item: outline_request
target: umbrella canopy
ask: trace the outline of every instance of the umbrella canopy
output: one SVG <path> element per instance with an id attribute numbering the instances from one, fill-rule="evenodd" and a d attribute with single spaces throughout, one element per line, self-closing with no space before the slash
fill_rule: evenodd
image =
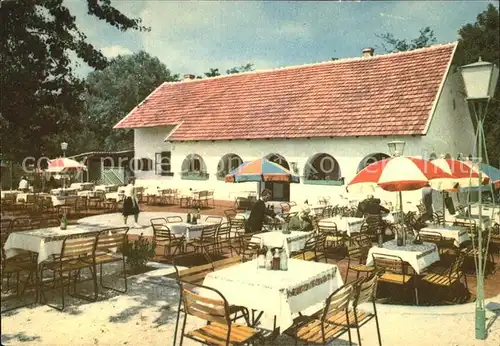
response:
<path id="1" fill-rule="evenodd" d="M 50 160 L 48 163 L 48 167 L 46 171 L 49 172 L 61 173 L 66 172 L 72 170 L 79 170 L 81 169 L 86 170 L 87 168 L 85 165 L 74 160 L 67 158 L 56 158 L 58 159 Z"/>
<path id="2" fill-rule="evenodd" d="M 479 171 L 471 165 L 465 163 L 465 162 L 450 158 L 439 158 L 441 159 L 436 159 L 430 162 L 442 169 L 447 173 L 452 176 L 453 185 L 457 184 L 461 187 L 471 187 L 480 185 L 479 178 Z M 489 183 L 489 178 L 484 175 L 482 183 L 483 185 Z"/>
<path id="3" fill-rule="evenodd" d="M 282 182 L 299 183 L 300 179 L 298 176 L 294 175 L 288 170 L 280 165 L 263 158 L 261 158 L 256 160 L 244 163 L 234 170 L 229 174 L 225 176 L 225 181 L 234 183 L 245 182 Z"/>
<path id="4" fill-rule="evenodd" d="M 500 169 L 497 168 L 490 165 L 484 163 L 480 165 L 481 173 L 489 178 L 489 183 L 493 184 L 495 187 L 500 189 Z M 472 187 L 469 189 L 470 188 L 464 187 L 468 190 L 472 191 L 476 191 L 479 189 L 476 187 Z M 472 166 L 472 162 L 466 162 L 467 165 Z"/>
<path id="5" fill-rule="evenodd" d="M 395 192 L 398 191 L 408 191 L 417 190 L 427 186 L 440 190 L 451 188 L 453 187 L 452 177 L 442 169 L 435 165 L 429 161 L 418 158 L 408 157 L 393 157 L 376 162 L 366 167 L 357 174 L 348 185 L 348 191 L 361 193 L 374 192 L 378 186 L 387 191 Z"/>

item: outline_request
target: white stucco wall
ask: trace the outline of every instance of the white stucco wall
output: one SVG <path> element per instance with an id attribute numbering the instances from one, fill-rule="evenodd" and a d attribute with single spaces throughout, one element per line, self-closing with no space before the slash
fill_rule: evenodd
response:
<path id="1" fill-rule="evenodd" d="M 318 153 L 328 153 L 336 159 L 341 168 L 341 175 L 348 183 L 357 172 L 357 167 L 363 158 L 374 153 L 388 153 L 387 142 L 394 140 L 406 140 L 405 155 L 412 156 L 421 156 L 427 159 L 432 152 L 438 155 L 449 153 L 454 157 L 461 152 L 467 155 L 472 151 L 474 133 L 463 96 L 461 94 L 456 74 L 450 73 L 444 84 L 440 100 L 436 103 L 435 111 L 426 136 L 337 138 L 319 139 L 274 140 L 186 142 L 164 142 L 172 127 L 141 128 L 135 130 L 135 142 L 136 158 L 147 157 L 154 161 L 156 152 L 171 150 L 173 177 L 157 176 L 154 170 L 147 172 L 136 172 L 137 180 L 143 184 L 164 185 L 184 190 L 193 189 L 215 189 L 215 199 L 232 200 L 239 195 L 244 195 L 249 191 L 256 191 L 257 183 L 230 184 L 217 180 L 216 173 L 219 160 L 225 155 L 231 153 L 238 154 L 245 162 L 273 153 L 281 154 L 289 163 L 296 162 L 303 181 L 304 168 L 311 157 Z M 319 196 L 329 196 L 334 197 L 340 194 L 346 195 L 345 186 L 310 185 L 302 183 L 290 185 L 290 199 L 300 203 L 307 199 L 315 202 Z M 196 154 L 202 157 L 210 176 L 208 180 L 181 180 L 182 161 L 190 154 Z M 418 200 L 422 197 L 420 191 L 403 194 L 406 200 Z M 396 200 L 396 193 L 381 192 L 380 198 Z M 365 196 L 354 196 L 360 198 Z"/>

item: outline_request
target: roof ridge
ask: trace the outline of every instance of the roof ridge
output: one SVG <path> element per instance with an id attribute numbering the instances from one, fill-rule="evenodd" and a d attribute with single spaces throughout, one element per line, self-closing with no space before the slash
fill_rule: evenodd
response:
<path id="1" fill-rule="evenodd" d="M 450 46 L 454 46 L 458 45 L 458 40 L 453 42 L 443 43 L 417 49 L 405 51 L 394 52 L 372 56 L 368 58 L 364 57 L 350 57 L 338 59 L 339 60 L 309 63 L 300 65 L 285 66 L 259 70 L 237 73 L 197 79 L 192 79 L 169 82 L 165 82 L 162 84 L 175 85 L 185 83 L 190 83 L 206 81 L 233 77 L 245 75 L 250 75 L 280 71 L 294 69 L 309 68 L 307 67 L 344 63 L 356 61 L 361 61 L 393 57 L 399 55 L 406 55 L 418 53 L 427 50 L 429 51 Z"/>

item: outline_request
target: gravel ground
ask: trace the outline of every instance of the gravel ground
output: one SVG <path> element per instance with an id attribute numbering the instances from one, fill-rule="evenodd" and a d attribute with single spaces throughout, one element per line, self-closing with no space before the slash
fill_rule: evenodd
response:
<path id="1" fill-rule="evenodd" d="M 40 305 L 18 309 L 1 316 L 2 344 L 9 345 L 172 345 L 178 299 L 178 292 L 174 281 L 162 277 L 172 271 L 171 267 L 157 270 L 129 278 L 129 291 L 125 294 L 106 293 L 100 301 L 91 303 L 70 299 L 68 307 L 64 312 L 59 312 L 49 307 Z M 450 306 L 427 308 L 392 306 L 379 306 L 379 315 L 383 345 L 403 345 L 468 346 L 479 345 L 500 346 L 500 321 L 496 321 L 500 312 L 500 297 L 490 300 L 488 307 L 497 312 L 488 312 L 489 335 L 487 341 L 477 341 L 474 337 L 474 305 Z M 368 346 L 378 344 L 376 335 L 375 322 L 371 321 L 361 329 L 362 344 Z M 280 336 L 272 345 L 293 345 L 293 341 L 285 336 Z M 187 329 L 204 323 L 193 317 L 188 319 Z M 347 345 L 347 334 L 340 340 L 330 345 Z M 353 344 L 359 345 L 356 334 L 353 329 Z M 185 340 L 184 345 L 199 345 L 189 340 Z"/>

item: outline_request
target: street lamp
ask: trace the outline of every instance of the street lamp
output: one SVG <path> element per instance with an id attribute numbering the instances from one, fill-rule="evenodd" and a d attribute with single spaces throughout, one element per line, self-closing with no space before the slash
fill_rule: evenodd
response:
<path id="1" fill-rule="evenodd" d="M 402 156 L 405 146 L 405 141 L 393 141 L 388 143 L 389 150 L 391 154 L 392 157 Z"/>
<path id="2" fill-rule="evenodd" d="M 484 132 L 484 120 L 489 102 L 493 98 L 498 79 L 499 71 L 498 67 L 491 63 L 483 61 L 479 58 L 478 62 L 466 65 L 460 68 L 463 79 L 467 96 L 466 100 L 472 110 L 477 123 L 476 136 L 474 145 L 477 158 L 476 162 L 480 168 L 484 148 L 486 162 L 488 162 Z M 478 197 L 479 211 L 478 244 L 478 261 L 476 262 L 477 290 L 475 318 L 475 333 L 476 339 L 482 340 L 486 339 L 486 323 L 484 301 L 484 272 L 487 258 L 484 258 L 483 264 L 483 244 L 482 229 L 483 225 L 482 214 L 482 180 L 481 171 L 479 168 L 479 199 Z M 485 248 L 488 250 L 488 243 Z"/>
<path id="3" fill-rule="evenodd" d="M 65 157 L 65 153 L 68 147 L 68 143 L 64 142 L 63 141 L 60 145 L 61 149 L 63 152 L 63 157 Z"/>

